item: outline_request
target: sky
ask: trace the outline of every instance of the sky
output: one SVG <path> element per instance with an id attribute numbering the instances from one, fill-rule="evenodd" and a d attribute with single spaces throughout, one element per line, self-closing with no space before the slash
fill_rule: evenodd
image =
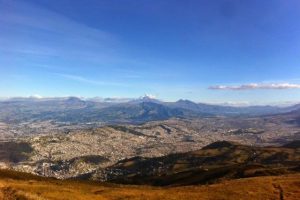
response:
<path id="1" fill-rule="evenodd" d="M 27 96 L 38 95 L 44 97 L 74 96 L 91 97 L 127 97 L 132 98 L 150 94 L 166 101 L 175 101 L 179 99 L 188 99 L 198 102 L 218 103 L 225 102 L 255 104 L 281 102 L 300 102 L 300 0 L 274 0 L 270 1 L 250 0 L 118 0 L 0 0 L 0 97 Z"/>

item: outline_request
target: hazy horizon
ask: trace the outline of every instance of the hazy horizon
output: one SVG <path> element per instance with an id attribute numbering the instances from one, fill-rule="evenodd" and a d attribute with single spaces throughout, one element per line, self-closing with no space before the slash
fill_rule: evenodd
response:
<path id="1" fill-rule="evenodd" d="M 200 103 L 214 105 L 234 106 L 238 107 L 251 106 L 280 106 L 285 107 L 295 105 L 300 103 L 300 101 L 283 101 L 263 102 L 265 103 L 257 102 L 235 101 L 212 101 L 208 102 L 200 101 L 194 101 L 190 99 L 184 98 L 182 98 L 174 100 L 168 100 L 162 99 L 150 94 L 145 94 L 140 96 L 132 97 L 122 97 L 114 96 L 110 97 L 98 96 L 92 96 L 88 97 L 72 95 L 60 96 L 42 96 L 38 95 L 20 96 L 14 96 L 6 97 L 0 96 L 0 101 L 3 101 L 16 99 L 20 98 L 21 99 L 34 99 L 38 100 L 65 99 L 74 97 L 82 100 L 89 101 L 100 101 L 98 102 L 104 101 L 127 102 L 140 99 L 147 98 L 164 102 L 174 102 L 182 100 L 186 100 L 191 101 L 195 103 Z"/>

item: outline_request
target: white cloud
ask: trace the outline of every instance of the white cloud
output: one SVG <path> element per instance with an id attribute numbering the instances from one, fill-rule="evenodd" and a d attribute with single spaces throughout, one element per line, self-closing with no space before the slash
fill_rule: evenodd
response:
<path id="1" fill-rule="evenodd" d="M 32 95 L 28 97 L 31 98 L 42 99 L 43 97 L 43 96 L 36 94 Z"/>
<path id="2" fill-rule="evenodd" d="M 220 85 L 212 86 L 211 86 L 207 89 L 216 90 L 246 90 L 263 89 L 300 89 L 300 84 L 282 83 L 269 83 L 265 84 L 261 83 L 252 83 L 248 84 L 238 85 L 232 86 Z"/>
<path id="3" fill-rule="evenodd" d="M 150 94 L 145 94 L 142 98 L 156 99 L 157 98 L 156 95 Z"/>

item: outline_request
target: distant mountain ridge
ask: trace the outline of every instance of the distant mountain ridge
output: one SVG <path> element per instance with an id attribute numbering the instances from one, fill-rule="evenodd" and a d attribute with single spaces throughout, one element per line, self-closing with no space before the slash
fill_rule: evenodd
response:
<path id="1" fill-rule="evenodd" d="M 95 122 L 118 123 L 141 123 L 149 121 L 162 120 L 173 118 L 190 118 L 201 117 L 224 116 L 253 116 L 279 114 L 283 113 L 296 112 L 300 109 L 300 104 L 287 107 L 269 106 L 250 106 L 246 107 L 226 106 L 197 103 L 187 100 L 182 99 L 175 102 L 164 102 L 149 96 L 144 96 L 137 99 L 120 99 L 116 98 L 96 99 L 84 99 L 76 97 L 48 98 L 38 98 L 34 97 L 26 98 L 13 98 L 0 101 L 0 121 L 9 122 L 19 122 L 31 120 L 50 120 L 75 123 Z"/>

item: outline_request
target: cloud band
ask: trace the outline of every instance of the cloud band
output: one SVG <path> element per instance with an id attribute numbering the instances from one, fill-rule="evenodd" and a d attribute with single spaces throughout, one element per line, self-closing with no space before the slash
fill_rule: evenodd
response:
<path id="1" fill-rule="evenodd" d="M 232 86 L 219 85 L 213 86 L 211 86 L 207 89 L 216 90 L 247 90 L 264 89 L 276 89 L 280 90 L 285 89 L 300 89 L 300 84 L 282 83 L 260 84 L 262 83 L 250 83 L 252 84 L 247 84 Z"/>

